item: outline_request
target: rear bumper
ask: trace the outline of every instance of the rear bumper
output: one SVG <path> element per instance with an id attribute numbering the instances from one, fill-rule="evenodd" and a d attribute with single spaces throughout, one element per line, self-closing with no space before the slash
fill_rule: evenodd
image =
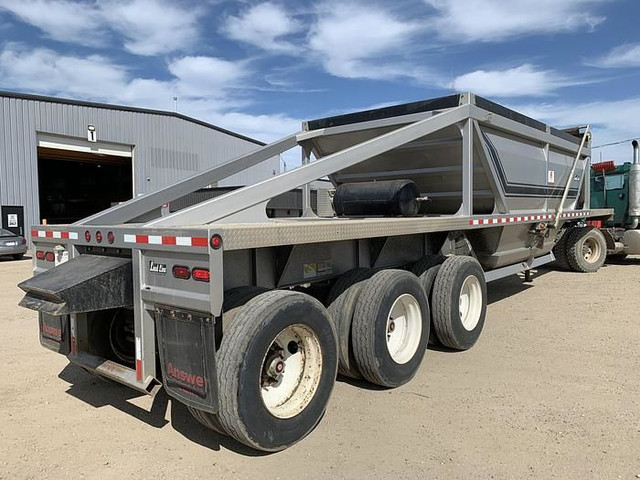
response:
<path id="1" fill-rule="evenodd" d="M 2 245 L 4 246 L 0 246 L 0 256 L 7 255 L 22 255 L 26 254 L 27 250 L 27 245 L 7 246 Z"/>

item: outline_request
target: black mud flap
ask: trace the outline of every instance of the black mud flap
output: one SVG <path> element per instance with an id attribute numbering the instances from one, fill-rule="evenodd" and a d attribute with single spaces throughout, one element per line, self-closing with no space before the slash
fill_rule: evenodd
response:
<path id="1" fill-rule="evenodd" d="M 54 316 L 43 313 L 39 313 L 39 319 L 40 341 L 41 345 L 60 354 L 67 355 L 70 353 L 70 318 L 68 315 L 60 316 Z"/>
<path id="2" fill-rule="evenodd" d="M 218 412 L 218 395 L 215 353 L 215 323 L 212 316 L 202 313 L 181 311 L 167 307 L 158 307 L 155 311 L 156 326 L 164 387 L 170 395 L 191 407 L 212 413 Z"/>
<path id="3" fill-rule="evenodd" d="M 127 258 L 90 255 L 83 255 L 33 277 L 17 285 L 27 293 L 19 305 L 30 309 L 57 316 L 131 306 L 133 302 L 132 270 L 131 260 Z"/>

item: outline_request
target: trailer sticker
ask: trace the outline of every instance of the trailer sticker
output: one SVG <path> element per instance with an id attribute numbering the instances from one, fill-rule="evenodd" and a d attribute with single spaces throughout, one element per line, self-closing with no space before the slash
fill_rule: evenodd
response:
<path id="1" fill-rule="evenodd" d="M 208 247 L 208 242 L 206 237 L 192 237 L 170 236 L 148 235 L 144 235 L 124 234 L 124 243 L 161 245 L 172 245 L 196 247 Z"/>
<path id="2" fill-rule="evenodd" d="M 494 218 L 474 219 L 469 221 L 469 225 L 473 226 L 482 225 L 490 225 L 510 223 L 515 223 L 546 220 L 552 220 L 556 218 L 556 214 L 545 214 L 541 215 L 533 215 L 510 217 Z M 588 211 L 581 212 L 569 212 L 560 214 L 560 218 L 570 218 L 587 217 L 591 213 Z"/>
<path id="3" fill-rule="evenodd" d="M 78 232 L 53 231 L 47 230 L 48 231 L 40 230 L 31 230 L 31 236 L 33 237 L 46 238 L 67 239 L 78 240 Z"/>

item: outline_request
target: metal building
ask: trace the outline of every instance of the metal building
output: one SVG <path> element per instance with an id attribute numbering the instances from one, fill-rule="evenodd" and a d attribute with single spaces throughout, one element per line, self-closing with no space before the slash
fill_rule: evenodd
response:
<path id="1" fill-rule="evenodd" d="M 0 91 L 0 205 L 2 209 L 2 228 L 13 227 L 18 214 L 24 212 L 20 227 L 42 223 L 70 223 L 119 202 L 157 190 L 176 181 L 255 149 L 264 143 L 177 113 L 63 99 Z M 251 184 L 279 173 L 279 157 L 274 158 L 221 182 L 219 186 L 234 186 Z"/>

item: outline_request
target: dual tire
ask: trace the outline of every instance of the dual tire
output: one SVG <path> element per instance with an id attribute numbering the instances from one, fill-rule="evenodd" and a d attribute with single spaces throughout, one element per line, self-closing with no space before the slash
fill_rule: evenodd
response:
<path id="1" fill-rule="evenodd" d="M 607 251 L 606 241 L 603 234 L 596 228 L 592 226 L 576 227 L 566 230 L 557 242 L 553 250 L 558 265 L 564 269 L 582 273 L 592 273 L 598 271 L 601 266 L 605 263 Z"/>

